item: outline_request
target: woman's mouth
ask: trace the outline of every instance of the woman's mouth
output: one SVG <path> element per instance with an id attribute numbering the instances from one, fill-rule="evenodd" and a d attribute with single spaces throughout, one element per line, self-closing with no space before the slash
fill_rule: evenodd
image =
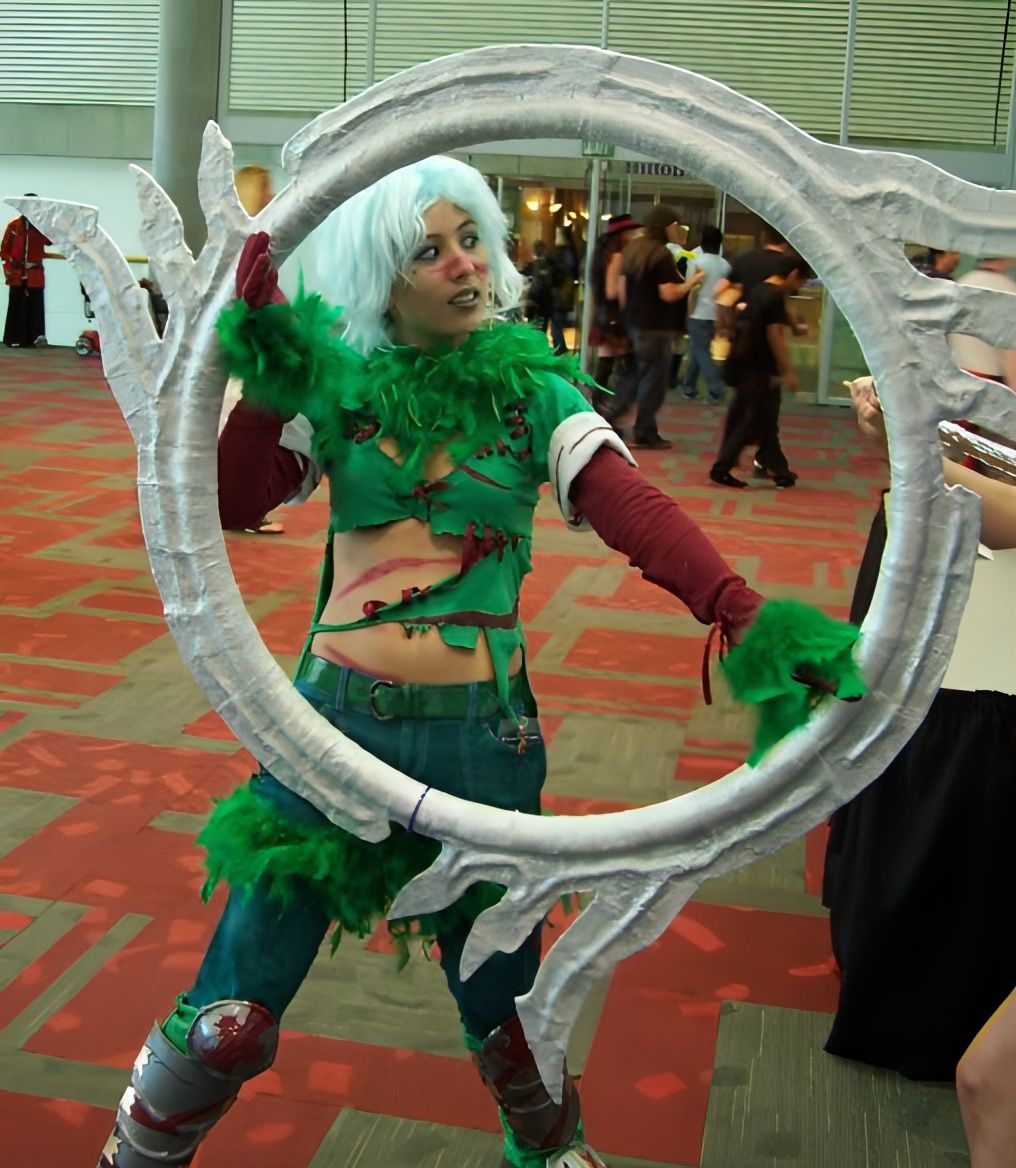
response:
<path id="1" fill-rule="evenodd" d="M 448 301 L 449 305 L 457 307 L 473 307 L 481 298 L 479 289 L 473 288 L 466 288 L 458 293 Z"/>

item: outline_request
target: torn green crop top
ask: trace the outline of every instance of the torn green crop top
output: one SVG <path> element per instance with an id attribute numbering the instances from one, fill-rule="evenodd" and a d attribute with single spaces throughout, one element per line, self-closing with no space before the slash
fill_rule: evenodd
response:
<path id="1" fill-rule="evenodd" d="M 250 312 L 240 301 L 221 317 L 219 329 L 232 374 L 244 378 L 244 397 L 262 408 L 303 413 L 314 427 L 314 454 L 329 476 L 331 519 L 315 611 L 304 652 L 317 632 L 351 630 L 385 622 L 435 627 L 445 643 L 474 650 L 481 633 L 490 651 L 501 705 L 508 715 L 508 663 L 524 641 L 518 608 L 522 579 L 531 569 L 533 515 L 542 484 L 548 481 L 551 434 L 569 417 L 593 410 L 570 378 L 587 381 L 570 360 L 553 356 L 544 336 L 528 326 L 499 324 L 473 332 L 458 348 L 423 351 L 408 347 L 376 351 L 365 360 L 324 329 L 312 342 L 313 358 L 300 353 L 284 372 L 270 369 L 280 350 L 274 332 L 293 323 L 286 315 L 323 311 L 316 297 Z M 459 571 L 427 587 L 406 589 L 395 602 L 367 601 L 362 618 L 338 626 L 320 621 L 333 586 L 333 535 L 407 518 L 426 521 L 434 532 L 463 538 Z M 429 453 L 444 446 L 455 468 L 443 479 L 427 480 L 422 471 Z M 377 445 L 382 436 L 396 439 L 403 460 L 399 464 Z M 236 328 L 222 323 L 231 313 Z M 313 328 L 293 340 L 302 343 Z"/>

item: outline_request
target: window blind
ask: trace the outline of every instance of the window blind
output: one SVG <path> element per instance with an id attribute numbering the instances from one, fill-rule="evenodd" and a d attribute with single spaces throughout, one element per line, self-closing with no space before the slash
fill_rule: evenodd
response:
<path id="1" fill-rule="evenodd" d="M 270 112 L 319 113 L 342 103 L 344 76 L 347 99 L 364 89 L 368 9 L 367 0 L 346 0 L 345 13 L 342 0 L 234 0 L 230 46 L 229 111 L 235 113 Z"/>
<path id="2" fill-rule="evenodd" d="M 144 106 L 154 105 L 158 54 L 159 0 L 122 0 L 117 3 L 39 0 L 18 3 L 0 0 L 0 101 L 45 104 L 106 104 Z"/>
<path id="3" fill-rule="evenodd" d="M 487 45 L 524 42 L 599 45 L 602 25 L 602 3 L 598 0 L 517 0 L 498 4 L 469 0 L 378 0 L 378 13 L 375 58 L 375 79 L 380 80 L 407 67 L 441 56 Z"/>
<path id="4" fill-rule="evenodd" d="M 848 16 L 848 0 L 683 0 L 679 3 L 665 3 L 660 0 L 611 0 L 608 48 L 686 68 L 713 78 L 768 106 L 812 134 L 834 137 L 839 134 Z"/>
<path id="5" fill-rule="evenodd" d="M 857 42 L 851 102 L 850 133 L 856 139 L 1005 148 L 1008 128 L 1016 18 L 1009 0 L 859 0 Z"/>

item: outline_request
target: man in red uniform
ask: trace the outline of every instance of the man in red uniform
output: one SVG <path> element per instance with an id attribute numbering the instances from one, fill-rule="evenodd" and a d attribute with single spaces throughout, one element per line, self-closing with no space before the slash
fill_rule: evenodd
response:
<path id="1" fill-rule="evenodd" d="M 44 271 L 43 265 L 44 249 L 50 241 L 22 215 L 8 223 L 0 243 L 0 259 L 3 265 L 5 281 L 9 288 L 8 308 L 3 343 L 9 347 L 25 347 L 45 342 Z"/>

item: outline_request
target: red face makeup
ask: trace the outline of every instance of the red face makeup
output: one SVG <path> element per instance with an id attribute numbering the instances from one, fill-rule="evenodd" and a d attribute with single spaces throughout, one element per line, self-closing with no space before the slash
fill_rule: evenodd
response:
<path id="1" fill-rule="evenodd" d="M 481 262 L 469 255 L 461 254 L 454 256 L 450 256 L 442 262 L 435 264 L 432 270 L 438 278 L 452 280 L 458 279 L 460 276 L 473 274 L 479 279 L 486 279 L 489 272 L 489 263 Z"/>
<path id="2" fill-rule="evenodd" d="M 442 344 L 457 345 L 486 318 L 489 295 L 489 264 L 487 254 L 469 214 L 447 200 L 439 200 L 426 211 L 423 218 L 427 236 L 405 273 L 396 277 L 388 307 L 396 342 L 425 349 Z"/>

